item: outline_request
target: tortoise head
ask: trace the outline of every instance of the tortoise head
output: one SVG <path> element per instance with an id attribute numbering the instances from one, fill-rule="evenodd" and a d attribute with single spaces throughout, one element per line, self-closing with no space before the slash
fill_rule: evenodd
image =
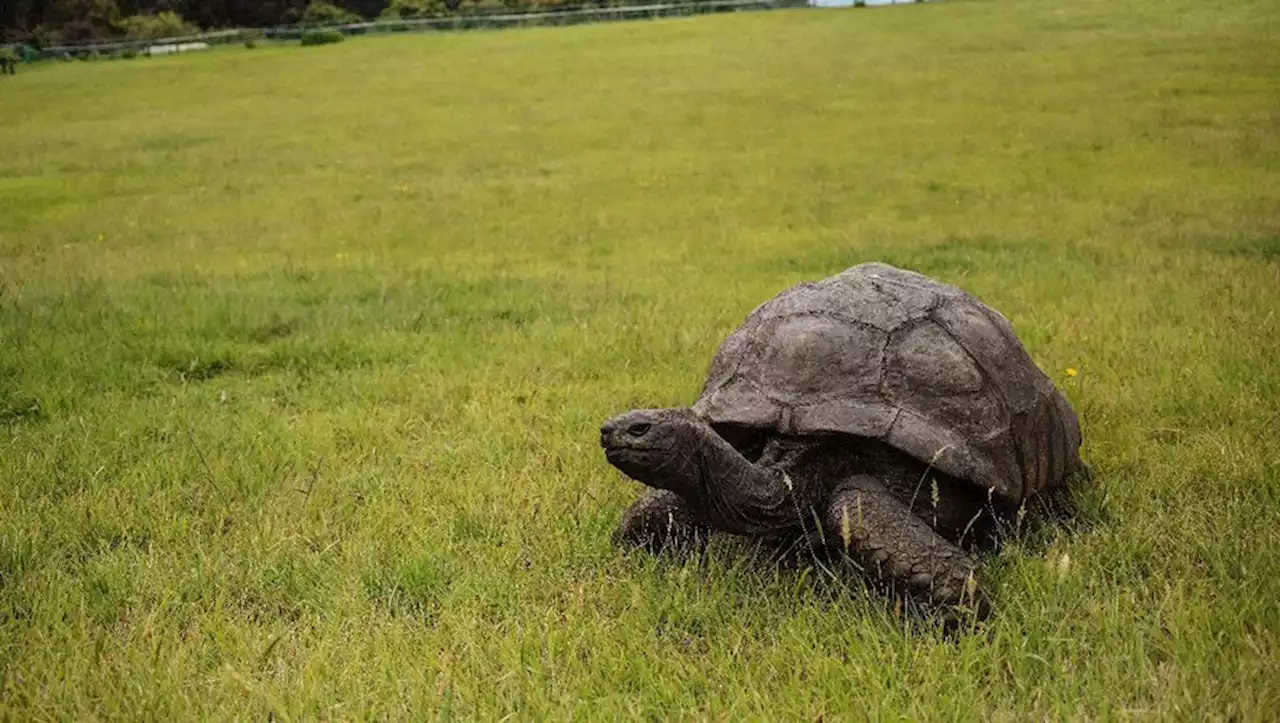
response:
<path id="1" fill-rule="evenodd" d="M 687 408 L 633 410 L 609 419 L 602 425 L 600 442 L 610 463 L 629 477 L 651 487 L 670 490 L 690 499 L 696 495 L 700 484 L 699 451 L 709 435 L 716 435 L 710 427 Z"/>

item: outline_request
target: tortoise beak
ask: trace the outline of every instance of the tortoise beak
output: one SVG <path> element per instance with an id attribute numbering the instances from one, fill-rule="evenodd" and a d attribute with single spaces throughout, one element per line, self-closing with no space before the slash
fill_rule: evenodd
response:
<path id="1" fill-rule="evenodd" d="M 610 418 L 603 423 L 600 429 L 600 445 L 606 449 L 630 446 L 627 442 L 629 441 L 626 431 L 632 424 L 638 421 L 648 421 L 643 410 L 633 410 Z"/>
<path id="2" fill-rule="evenodd" d="M 615 420 L 610 419 L 603 424 L 600 429 L 600 446 L 607 449 L 613 445 L 612 444 L 615 436 L 618 430 L 618 426 Z"/>

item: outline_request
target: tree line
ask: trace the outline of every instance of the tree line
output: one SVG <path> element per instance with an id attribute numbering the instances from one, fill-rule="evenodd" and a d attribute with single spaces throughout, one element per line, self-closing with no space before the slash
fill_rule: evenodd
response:
<path id="1" fill-rule="evenodd" d="M 386 19 L 424 17 L 447 14 L 485 6 L 506 7 L 581 5 L 583 0 L 339 0 L 325 1 L 299 0 L 0 0 L 0 41 L 47 45 L 125 37 L 143 39 L 178 36 L 211 29 L 309 24 L 317 25 L 380 18 Z M 636 0 L 592 0 L 591 5 L 629 4 Z"/>

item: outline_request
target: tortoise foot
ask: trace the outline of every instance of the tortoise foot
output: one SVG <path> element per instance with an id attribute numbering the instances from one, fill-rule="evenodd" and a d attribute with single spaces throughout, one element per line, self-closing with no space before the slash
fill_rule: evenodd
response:
<path id="1" fill-rule="evenodd" d="M 665 490 L 650 490 L 626 510 L 613 534 L 613 542 L 622 547 L 643 549 L 655 553 L 666 551 L 697 551 L 705 548 L 709 535 L 709 528 L 699 520 L 687 503 L 675 493 Z"/>

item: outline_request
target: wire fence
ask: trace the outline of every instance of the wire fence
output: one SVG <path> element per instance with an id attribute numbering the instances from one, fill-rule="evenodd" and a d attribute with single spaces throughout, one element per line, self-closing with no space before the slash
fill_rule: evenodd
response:
<path id="1" fill-rule="evenodd" d="M 145 55 L 166 54 L 221 44 L 240 43 L 260 38 L 275 40 L 294 40 L 309 32 L 329 30 L 348 35 L 547 26 L 686 16 L 711 13 L 752 11 L 809 6 L 809 0 L 708 0 L 704 1 L 604 7 L 570 7 L 551 10 L 527 10 L 472 11 L 442 16 L 380 20 L 328 25 L 305 25 L 223 30 L 170 38 L 65 44 L 35 49 L 40 58 L 74 57 L 129 52 Z"/>

